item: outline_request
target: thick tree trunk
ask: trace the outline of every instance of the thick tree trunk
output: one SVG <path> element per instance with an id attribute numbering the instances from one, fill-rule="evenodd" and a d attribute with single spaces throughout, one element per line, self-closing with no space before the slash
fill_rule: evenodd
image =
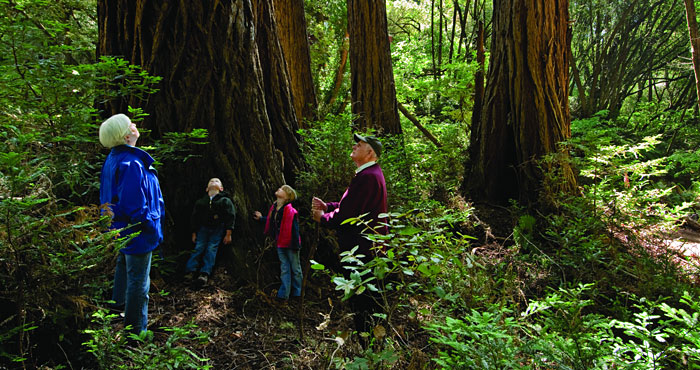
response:
<path id="1" fill-rule="evenodd" d="M 570 123 L 568 99 L 569 41 L 567 37 L 568 21 L 568 0 L 517 0 L 513 1 L 497 0 L 494 4 L 494 28 L 485 97 L 479 124 L 473 130 L 471 139 L 472 151 L 471 166 L 465 180 L 473 198 L 501 203 L 512 197 L 530 204 L 547 199 L 554 192 L 561 191 L 574 192 L 576 187 L 575 177 L 566 160 L 566 151 L 557 147 L 558 143 L 570 137 Z M 539 162 L 548 153 L 559 153 L 563 159 L 555 164 L 544 163 L 544 173 Z M 560 182 L 553 184 L 545 180 L 545 172 L 557 171 Z"/>
<path id="2" fill-rule="evenodd" d="M 685 0 L 686 14 L 690 39 L 692 50 L 692 59 L 696 84 L 696 95 L 698 99 L 698 104 L 700 108 L 700 36 L 698 30 L 697 20 L 694 0 Z"/>
<path id="3" fill-rule="evenodd" d="M 401 129 L 398 113 L 394 80 L 388 36 L 385 1 L 348 0 L 348 29 L 350 37 L 350 61 L 352 80 L 352 112 L 357 116 L 355 124 L 358 129 L 365 129 L 372 128 L 384 134 L 401 134 Z"/>
<path id="4" fill-rule="evenodd" d="M 296 124 L 283 68 L 266 65 L 266 73 L 261 66 L 261 58 L 265 57 L 267 63 L 284 61 L 271 33 L 274 28 L 271 15 L 263 18 L 271 0 L 263 0 L 252 3 L 248 0 L 235 0 L 216 2 L 181 2 L 133 0 L 100 0 L 98 4 L 99 38 L 98 55 L 120 55 L 132 63 L 140 65 L 151 74 L 163 77 L 158 92 L 139 105 L 136 100 L 119 102 L 108 106 L 106 114 L 126 111 L 126 104 L 141 107 L 148 115 L 142 127 L 152 130 L 151 138 L 161 138 L 165 132 L 187 132 L 197 128 L 206 128 L 209 133 L 208 144 L 200 147 L 199 158 L 159 168 L 167 208 L 166 244 L 176 244 L 178 250 L 189 249 L 189 218 L 194 200 L 204 195 L 207 179 L 219 176 L 238 211 L 233 243 L 233 257 L 218 260 L 234 266 L 238 275 L 253 281 L 257 270 L 256 262 L 260 255 L 261 227 L 251 222 L 251 211 L 266 208 L 273 199 L 273 191 L 285 181 L 285 174 L 293 174 L 302 164 L 297 141 L 293 134 Z M 269 45 L 261 51 L 256 42 Z"/>
<path id="5" fill-rule="evenodd" d="M 316 119 L 317 99 L 311 71 L 311 64 L 303 0 L 274 0 L 275 16 L 279 38 L 285 58 L 287 69 L 290 77 L 292 94 L 298 122 L 302 125 L 306 121 Z"/>
<path id="6" fill-rule="evenodd" d="M 261 66 L 263 86 L 267 112 L 272 129 L 272 136 L 277 152 L 281 153 L 285 180 L 290 184 L 294 184 L 297 171 L 304 166 L 302 157 L 298 147 L 298 138 L 296 132 L 299 127 L 295 108 L 293 104 L 293 93 L 290 87 L 290 77 L 288 73 L 282 47 L 279 40 L 271 0 L 253 0 L 252 3 L 257 10 L 254 15 L 255 27 L 257 34 L 256 41 Z"/>

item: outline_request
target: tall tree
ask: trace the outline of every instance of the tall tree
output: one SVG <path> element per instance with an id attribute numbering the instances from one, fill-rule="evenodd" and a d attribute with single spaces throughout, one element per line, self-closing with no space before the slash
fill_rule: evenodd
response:
<path id="1" fill-rule="evenodd" d="M 120 55 L 154 75 L 163 76 L 158 92 L 140 106 L 149 115 L 142 125 L 152 131 L 153 138 L 159 138 L 168 132 L 187 132 L 197 128 L 207 128 L 210 134 L 207 145 L 200 150 L 199 157 L 186 163 L 162 168 L 161 177 L 167 209 L 173 225 L 167 229 L 170 242 L 187 244 L 188 220 L 193 201 L 202 194 L 208 177 L 220 177 L 235 203 L 239 215 L 245 215 L 268 204 L 275 188 L 286 181 L 284 174 L 294 173 L 301 164 L 301 157 L 294 131 L 297 126 L 291 101 L 285 68 L 266 65 L 265 71 L 260 59 L 284 65 L 271 14 L 271 0 L 233 0 L 217 2 L 180 2 L 133 0 L 99 0 L 98 5 L 99 35 L 98 55 Z M 254 278 L 255 269 L 251 265 L 260 253 L 250 247 L 257 244 L 250 238 L 258 233 L 247 217 L 238 216 L 235 235 L 244 236 L 234 239 L 234 257 L 230 260 L 246 278 Z M 127 101 L 106 107 L 112 113 L 126 110 Z"/>
<path id="2" fill-rule="evenodd" d="M 264 97 L 266 101 L 266 108 L 272 129 L 272 135 L 276 150 L 280 153 L 285 178 L 289 183 L 293 185 L 297 171 L 303 166 L 303 160 L 299 152 L 296 133 L 299 126 L 296 117 L 294 106 L 289 74 L 287 69 L 282 47 L 278 37 L 279 33 L 276 26 L 271 0 L 252 0 L 254 12 L 255 26 L 257 34 L 256 41 L 261 66 Z"/>
<path id="3" fill-rule="evenodd" d="M 312 120 L 316 119 L 317 99 L 311 72 L 311 64 L 306 23 L 303 0 L 275 0 L 274 4 L 275 18 L 279 37 L 284 54 L 287 68 L 290 77 L 292 94 L 298 122 L 302 125 L 305 120 Z"/>
<path id="4" fill-rule="evenodd" d="M 568 99 L 569 57 L 568 21 L 568 0 L 495 0 L 492 41 L 484 104 L 474 109 L 481 109 L 481 118 L 472 129 L 471 144 L 471 165 L 465 178 L 465 186 L 475 199 L 500 202 L 513 198 L 530 203 L 536 202 L 549 191 L 565 190 L 571 191 L 575 190 L 575 179 L 572 171 L 565 161 L 558 162 L 562 181 L 555 189 L 545 189 L 544 173 L 538 162 L 545 154 L 554 153 L 567 154 L 556 145 L 570 136 L 570 123 Z M 544 171 L 554 170 L 551 164 L 544 167 Z"/>
<path id="5" fill-rule="evenodd" d="M 698 31 L 698 28 L 695 4 L 694 0 L 685 0 L 686 14 L 692 53 L 692 59 L 694 70 L 696 86 L 696 96 L 700 107 L 700 35 Z"/>
<path id="6" fill-rule="evenodd" d="M 397 107 L 396 94 L 387 28 L 386 5 L 384 1 L 348 0 L 348 29 L 350 40 L 350 63 L 351 69 L 352 111 L 357 117 L 355 124 L 359 129 L 373 128 L 385 134 L 401 134 L 401 129 Z"/>
<path id="7" fill-rule="evenodd" d="M 338 67 L 336 70 L 333 87 L 329 94 L 329 97 L 326 105 L 330 107 L 334 104 L 338 96 L 344 80 L 347 62 L 349 51 L 349 35 L 346 29 L 344 38 L 342 43 L 340 43 L 339 60 Z"/>

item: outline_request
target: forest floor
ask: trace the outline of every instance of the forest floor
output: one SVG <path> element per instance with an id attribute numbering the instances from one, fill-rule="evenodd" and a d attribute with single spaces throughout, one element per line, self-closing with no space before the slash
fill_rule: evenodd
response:
<path id="1" fill-rule="evenodd" d="M 410 298 L 407 307 L 398 309 L 391 320 L 392 325 L 386 329 L 388 341 L 375 341 L 368 350 L 363 348 L 357 334 L 349 335 L 354 329 L 351 310 L 327 275 L 310 273 L 305 292 L 302 314 L 301 302 L 295 300 L 281 305 L 275 298 L 277 284 L 260 288 L 236 278 L 236 274 L 221 267 L 217 267 L 206 285 L 200 288 L 183 279 L 165 279 L 152 276 L 151 299 L 149 306 L 149 329 L 154 330 L 155 343 L 166 342 L 170 333 L 157 329 L 161 327 L 182 327 L 191 322 L 210 335 L 206 343 L 187 343 L 188 347 L 203 357 L 210 359 L 209 364 L 215 369 L 339 369 L 338 362 L 344 363 L 359 358 L 371 358 L 376 362 L 378 353 L 397 355 L 392 361 L 394 369 L 423 369 L 436 367 L 431 358 L 438 356 L 435 347 L 430 345 L 428 333 L 421 326 L 421 315 L 408 315 L 432 305 L 432 298 L 418 296 Z M 489 245 L 497 247 L 497 240 L 504 241 L 512 230 L 510 215 L 503 209 L 484 209 L 481 217 L 487 221 L 475 220 L 477 227 L 468 231 L 478 236 L 479 254 L 491 254 Z M 390 350 L 391 345 L 401 347 L 401 351 Z M 492 230 L 488 224 L 498 225 L 499 230 Z M 169 292 L 166 296 L 156 292 Z"/>
<path id="2" fill-rule="evenodd" d="M 356 356 L 362 357 L 363 350 L 356 338 L 346 336 L 354 325 L 347 304 L 341 301 L 339 292 L 332 290 L 327 277 L 311 280 L 306 290 L 302 316 L 300 300 L 281 304 L 275 298 L 276 289 L 261 291 L 250 285 L 240 285 L 223 268 L 216 270 L 207 284 L 199 288 L 184 280 L 167 282 L 161 279 L 154 279 L 152 288 L 172 292 L 167 295 L 151 294 L 150 328 L 154 331 L 156 342 L 165 341 L 170 334 L 153 328 L 166 327 L 181 327 L 191 322 L 210 335 L 206 343 L 191 343 L 190 349 L 210 360 L 209 364 L 215 369 L 327 369 L 332 359 L 352 359 Z M 401 341 L 413 348 L 411 357 L 413 363 L 399 357 L 395 366 L 402 369 L 422 369 L 431 359 L 420 349 L 428 346 L 427 336 L 414 320 L 398 318 L 394 322 L 404 323 L 396 326 L 391 337 Z M 300 319 L 304 320 L 301 332 Z"/>
<path id="3" fill-rule="evenodd" d="M 347 304 L 341 301 L 342 296 L 325 275 L 310 275 L 302 310 L 300 301 L 281 304 L 274 298 L 277 286 L 259 288 L 235 278 L 235 275 L 218 266 L 206 286 L 197 287 L 181 278 L 173 280 L 154 277 L 149 315 L 156 342 L 165 342 L 170 334 L 156 328 L 165 327 L 182 327 L 191 322 L 210 335 L 208 341 L 188 343 L 189 348 L 209 360 L 213 369 L 315 369 L 338 368 L 333 362 L 345 362 L 379 353 L 392 344 L 386 342 L 374 345 L 369 351 L 363 349 L 358 338 L 346 335 L 353 329 L 352 314 Z M 420 318 L 412 318 L 407 313 L 429 305 L 428 298 L 415 297 L 403 311 L 399 310 L 394 316 L 386 334 L 394 344 L 402 347 L 392 367 L 398 369 L 416 369 L 433 368 L 435 363 L 430 360 L 438 354 L 429 341 L 429 335 L 421 326 Z M 501 248 L 513 230 L 511 217 L 504 211 L 482 209 L 475 221 L 477 228 L 470 231 L 479 234 L 471 252 L 488 257 Z M 700 260 L 700 226 L 690 222 L 660 243 L 646 243 L 650 253 L 661 253 L 665 250 L 677 250 L 677 261 L 681 264 L 691 263 L 697 267 Z M 498 225 L 494 231 L 489 225 Z M 164 291 L 170 294 L 155 294 Z"/>

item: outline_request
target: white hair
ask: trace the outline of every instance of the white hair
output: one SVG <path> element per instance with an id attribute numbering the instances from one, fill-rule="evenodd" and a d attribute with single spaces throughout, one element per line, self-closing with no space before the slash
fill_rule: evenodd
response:
<path id="1" fill-rule="evenodd" d="M 101 144 L 107 148 L 111 148 L 120 145 L 125 144 L 125 136 L 129 134 L 131 121 L 125 114 L 116 114 L 107 119 L 100 125 L 99 132 L 99 140 Z"/>

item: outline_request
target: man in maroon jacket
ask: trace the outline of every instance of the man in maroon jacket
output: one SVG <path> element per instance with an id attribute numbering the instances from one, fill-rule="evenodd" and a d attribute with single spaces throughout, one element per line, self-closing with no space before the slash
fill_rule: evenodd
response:
<path id="1" fill-rule="evenodd" d="M 356 173 L 339 202 L 332 202 L 326 203 L 315 196 L 312 201 L 313 218 L 323 226 L 336 229 L 340 248 L 343 252 L 359 246 L 357 253 L 363 255 L 362 261 L 367 262 L 374 257 L 371 241 L 362 236 L 363 232 L 367 234 L 378 233 L 387 234 L 387 227 L 382 224 L 387 221 L 379 215 L 387 212 L 387 196 L 386 185 L 383 173 L 380 167 L 376 162 L 382 151 L 382 144 L 376 137 L 353 134 L 356 142 L 350 156 L 357 166 Z M 369 291 L 365 293 L 351 297 L 350 304 L 355 314 L 355 323 L 357 331 L 367 331 L 367 319 L 378 307 Z M 348 223 L 341 225 L 346 219 L 359 217 L 363 215 L 362 220 L 368 221 L 368 226 L 362 223 L 354 225 Z"/>
<path id="2" fill-rule="evenodd" d="M 369 234 L 376 233 L 387 234 L 386 226 L 382 225 L 386 220 L 378 216 L 387 212 L 387 194 L 384 176 L 380 166 L 376 162 L 382 150 L 382 145 L 376 137 L 353 134 L 356 143 L 350 156 L 357 166 L 356 173 L 349 186 L 341 198 L 340 202 L 325 202 L 315 196 L 312 201 L 313 218 L 323 226 L 337 229 L 339 245 L 342 251 L 350 250 L 356 246 L 360 246 L 357 253 L 365 256 L 364 261 L 370 260 L 373 254 L 371 250 L 372 242 L 361 235 L 363 231 Z M 363 215 L 362 219 L 369 222 L 367 226 L 360 224 L 353 225 L 349 223 L 341 225 L 346 219 L 359 217 Z M 368 225 L 372 230 L 365 230 Z"/>

